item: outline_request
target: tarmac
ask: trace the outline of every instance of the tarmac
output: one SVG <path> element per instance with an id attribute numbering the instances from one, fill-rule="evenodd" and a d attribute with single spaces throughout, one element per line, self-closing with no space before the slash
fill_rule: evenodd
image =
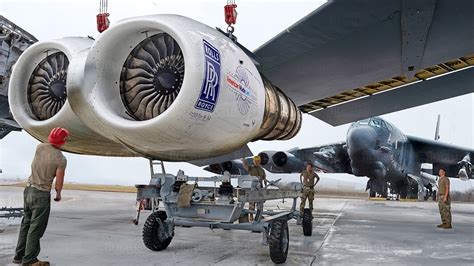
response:
<path id="1" fill-rule="evenodd" d="M 474 265 L 474 204 L 462 203 L 452 203 L 454 229 L 450 230 L 435 228 L 440 222 L 437 204 L 432 202 L 371 201 L 365 199 L 357 199 L 324 197 L 316 195 L 315 203 L 313 233 L 311 237 L 303 236 L 302 228 L 293 220 L 289 222 L 290 242 L 287 265 L 464 265 Z M 269 247 L 262 244 L 261 234 L 244 231 L 226 231 L 218 229 L 212 230 L 204 228 L 176 228 L 175 235 L 168 249 L 158 252 L 150 251 L 143 245 L 141 235 L 143 223 L 148 214 L 142 213 L 140 224 L 136 226 L 132 223 L 135 213 L 135 195 L 131 193 L 98 192 L 67 190 L 63 192 L 63 199 L 60 203 L 52 202 L 52 210 L 48 228 L 41 242 L 42 250 L 39 259 L 51 261 L 52 265 L 272 265 L 269 255 Z M 0 265 L 9 265 L 13 256 L 18 234 L 20 219 L 0 219 Z M 22 188 L 0 187 L 0 206 L 22 207 Z M 289 208 L 290 202 L 273 201 L 266 204 L 270 209 L 282 209 Z"/>

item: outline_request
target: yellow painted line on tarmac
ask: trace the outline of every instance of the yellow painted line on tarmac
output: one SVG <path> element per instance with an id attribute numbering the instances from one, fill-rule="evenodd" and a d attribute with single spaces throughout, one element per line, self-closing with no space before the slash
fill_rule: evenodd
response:
<path id="1" fill-rule="evenodd" d="M 369 200 L 374 201 L 385 201 L 388 200 L 384 197 L 369 197 Z"/>

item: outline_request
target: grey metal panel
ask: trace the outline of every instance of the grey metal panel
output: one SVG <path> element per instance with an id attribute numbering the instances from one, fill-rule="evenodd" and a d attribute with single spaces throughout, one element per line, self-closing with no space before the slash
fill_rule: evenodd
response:
<path id="1" fill-rule="evenodd" d="M 0 118 L 4 118 L 11 117 L 11 115 L 8 102 L 8 98 L 6 96 L 0 95 Z"/>
<path id="2" fill-rule="evenodd" d="M 260 71 L 299 105 L 335 95 L 344 91 L 403 74 L 402 57 L 401 0 L 389 0 L 385 1 L 365 0 L 352 1 L 340 0 L 327 3 L 256 50 L 255 54 L 260 64 Z M 473 23 L 474 3 L 469 0 L 450 1 L 446 0 L 437 0 L 424 49 L 424 54 L 420 54 L 422 68 L 474 53 L 474 36 L 472 28 Z"/>
<path id="3" fill-rule="evenodd" d="M 474 67 L 469 68 L 435 78 L 419 82 L 386 92 L 366 97 L 359 100 L 345 103 L 310 113 L 313 116 L 335 126 L 374 116 L 405 109 L 424 104 L 474 92 Z"/>
<path id="4" fill-rule="evenodd" d="M 470 153 L 474 153 L 474 148 L 469 148 L 457 146 L 432 140 L 425 139 L 413 136 L 406 136 L 414 148 L 419 157 L 421 162 L 426 163 L 430 163 L 446 165 L 456 165 L 465 155 Z"/>
<path id="5" fill-rule="evenodd" d="M 0 127 L 8 127 L 13 128 L 17 130 L 21 130 L 21 128 L 16 121 L 15 121 L 11 119 L 4 119 L 0 118 Z"/>
<path id="6" fill-rule="evenodd" d="M 431 25 L 435 7 L 436 0 L 420 0 L 416 1 L 410 0 L 402 0 L 402 14 L 401 18 L 402 36 L 402 68 L 405 75 L 413 76 L 415 73 L 415 69 L 419 69 L 421 64 L 426 44 L 427 36 Z"/>

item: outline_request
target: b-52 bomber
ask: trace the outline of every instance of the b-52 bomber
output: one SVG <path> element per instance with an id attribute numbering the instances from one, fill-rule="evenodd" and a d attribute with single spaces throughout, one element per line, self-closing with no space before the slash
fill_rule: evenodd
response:
<path id="1" fill-rule="evenodd" d="M 298 173 L 304 170 L 304 162 L 311 162 L 319 169 L 328 173 L 348 173 L 357 176 L 365 176 L 369 178 L 366 189 L 370 191 L 370 196 L 376 196 L 376 192 L 383 197 L 387 196 L 388 187 L 394 193 L 400 194 L 400 198 L 412 198 L 423 197 L 427 200 L 429 196 L 436 196 L 437 179 L 436 175 L 441 167 L 446 168 L 448 176 L 466 180 L 474 178 L 471 161 L 474 156 L 474 150 L 444 143 L 438 141 L 439 118 L 434 140 L 425 139 L 406 135 L 391 123 L 379 117 L 355 121 L 348 130 L 346 141 L 338 143 L 301 149 L 294 149 L 287 151 L 264 151 L 259 153 L 262 166 L 267 170 L 273 173 Z M 238 159 L 208 166 L 206 170 L 216 173 L 228 171 L 232 174 L 246 173 Z M 422 168 L 422 164 L 432 164 L 432 173 Z"/>

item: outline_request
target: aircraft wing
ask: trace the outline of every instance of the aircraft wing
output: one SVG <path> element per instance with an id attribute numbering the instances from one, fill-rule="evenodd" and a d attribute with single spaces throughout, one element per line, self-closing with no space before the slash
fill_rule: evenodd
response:
<path id="1" fill-rule="evenodd" d="M 303 112 L 308 113 L 332 125 L 344 124 L 349 122 L 469 93 L 474 91 L 474 39 L 472 32 L 474 6 L 471 0 L 421 0 L 417 1 L 401 0 L 378 1 L 374 0 L 333 0 L 323 5 L 254 51 L 255 59 L 260 63 L 259 70 L 297 104 Z"/>
<path id="2" fill-rule="evenodd" d="M 8 93 L 8 88 L 9 80 L 13 65 L 24 50 L 38 40 L 35 37 L 4 17 L 0 15 L 0 140 L 12 131 L 20 131 L 21 127 L 15 122 L 10 112 L 7 95 Z"/>
<path id="3" fill-rule="evenodd" d="M 422 163 L 429 163 L 433 164 L 434 174 L 437 174 L 437 170 L 441 167 L 446 168 L 448 176 L 453 177 L 457 177 L 459 168 L 463 166 L 462 164 L 465 163 L 471 164 L 473 158 L 474 160 L 474 149 L 465 148 L 432 140 L 424 139 L 412 136 L 407 136 L 419 158 Z M 472 176 L 468 178 L 474 178 Z"/>
<path id="4" fill-rule="evenodd" d="M 14 121 L 9 112 L 9 108 L 8 104 L 7 99 L 6 97 L 0 95 L 0 139 L 2 139 L 12 131 L 21 131 L 21 127 L 18 125 L 16 121 Z"/>
<path id="5" fill-rule="evenodd" d="M 15 121 L 11 120 L 4 119 L 0 119 L 0 139 L 2 139 L 11 132 L 14 131 L 19 131 L 23 130 L 21 128 Z"/>

